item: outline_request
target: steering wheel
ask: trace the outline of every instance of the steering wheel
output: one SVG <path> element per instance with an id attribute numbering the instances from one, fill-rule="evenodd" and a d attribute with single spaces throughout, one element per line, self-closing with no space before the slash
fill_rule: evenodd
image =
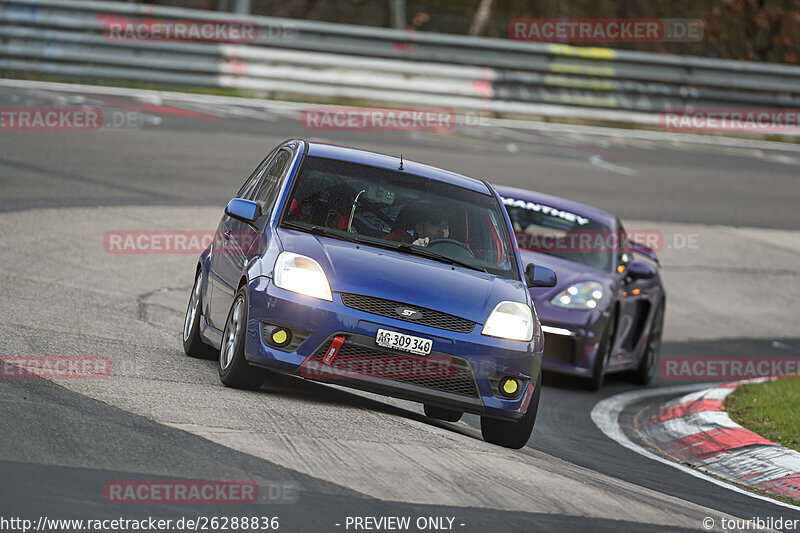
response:
<path id="1" fill-rule="evenodd" d="M 454 246 L 468 253 L 470 258 L 475 258 L 475 256 L 471 249 L 465 244 L 462 242 L 454 239 L 446 238 L 440 238 L 438 239 L 430 240 L 428 244 L 428 248 L 432 248 L 437 246 L 441 247 L 443 246 L 445 247 Z"/>

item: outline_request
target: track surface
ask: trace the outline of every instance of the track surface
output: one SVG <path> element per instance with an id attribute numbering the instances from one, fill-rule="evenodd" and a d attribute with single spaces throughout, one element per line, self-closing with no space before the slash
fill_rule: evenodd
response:
<path id="1" fill-rule="evenodd" d="M 0 239 L 3 304 L 0 314 L 0 354 L 101 354 L 113 359 L 112 378 L 88 382 L 0 381 L 0 453 L 0 515 L 96 518 L 116 516 L 279 515 L 285 531 L 336 531 L 347 515 L 454 516 L 456 531 L 527 530 L 702 529 L 702 517 L 798 517 L 796 513 L 707 483 L 635 454 L 606 438 L 591 422 L 590 410 L 600 399 L 635 387 L 615 377 L 598 393 L 587 393 L 561 377 L 547 376 L 534 436 L 524 450 L 513 452 L 482 443 L 474 416 L 459 424 L 433 423 L 417 405 L 285 378 L 275 379 L 255 394 L 222 388 L 212 363 L 183 357 L 178 338 L 195 258 L 191 255 L 113 255 L 103 251 L 103 233 L 117 229 L 215 229 L 222 207 L 269 148 L 287 137 L 304 136 L 392 153 L 504 184 L 530 187 L 597 205 L 615 212 L 631 227 L 663 229 L 668 244 L 680 236 L 697 235 L 697 248 L 665 248 L 661 253 L 669 298 L 665 355 L 798 355 L 800 220 L 796 214 L 800 152 L 640 140 L 626 136 L 534 132 L 494 127 L 459 128 L 450 134 L 305 132 L 291 113 L 225 106 L 195 107 L 179 100 L 143 102 L 135 99 L 34 90 L 2 89 L 0 106 L 92 105 L 138 112 L 142 127 L 77 133 L 3 132 L 0 136 Z M 298 503 L 240 508 L 197 506 L 113 506 L 102 501 L 103 484 L 111 479 L 236 479 L 296 483 L 301 489 Z"/>

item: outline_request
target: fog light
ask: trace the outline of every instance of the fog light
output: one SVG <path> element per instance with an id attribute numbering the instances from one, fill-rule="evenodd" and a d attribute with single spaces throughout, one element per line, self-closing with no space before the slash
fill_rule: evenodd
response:
<path id="1" fill-rule="evenodd" d="M 277 347 L 282 347 L 286 345 L 290 342 L 291 338 L 291 333 L 287 330 L 283 328 L 276 327 L 272 332 L 270 337 L 273 344 Z"/>
<path id="2" fill-rule="evenodd" d="M 501 393 L 507 396 L 512 397 L 516 395 L 519 389 L 519 384 L 517 380 L 513 378 L 505 377 L 500 381 L 499 386 Z"/>

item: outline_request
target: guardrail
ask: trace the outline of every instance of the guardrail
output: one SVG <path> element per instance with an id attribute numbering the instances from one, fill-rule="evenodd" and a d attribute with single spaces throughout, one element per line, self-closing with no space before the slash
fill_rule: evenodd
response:
<path id="1" fill-rule="evenodd" d="M 623 51 L 609 49 L 458 36 L 241 15 L 117 2 L 60 0 L 6 0 L 0 7 L 0 71 L 22 71 L 69 77 L 143 81 L 163 85 L 211 86 L 248 90 L 266 94 L 321 98 L 343 98 L 422 106 L 445 106 L 463 110 L 551 116 L 555 115 L 656 124 L 661 110 L 720 107 L 777 108 L 800 107 L 800 67 Z M 252 21 L 258 28 L 257 38 L 247 44 L 113 40 L 103 33 L 107 22 L 112 19 L 158 20 Z"/>

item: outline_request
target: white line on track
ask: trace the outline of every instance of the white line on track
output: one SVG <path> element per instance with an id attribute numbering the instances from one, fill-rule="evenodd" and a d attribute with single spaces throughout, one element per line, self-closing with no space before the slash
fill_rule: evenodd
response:
<path id="1" fill-rule="evenodd" d="M 635 443 L 626 436 L 619 423 L 619 416 L 627 406 L 649 397 L 672 395 L 681 395 L 701 389 L 705 389 L 719 385 L 706 383 L 647 389 L 623 393 L 612 396 L 597 403 L 591 413 L 591 417 L 596 426 L 608 437 L 624 447 L 648 458 L 670 466 L 688 474 L 741 494 L 772 503 L 776 505 L 795 510 L 800 511 L 800 507 L 761 495 L 744 489 L 732 484 L 704 474 L 697 470 L 685 465 L 671 461 L 654 453 Z"/>
<path id="2" fill-rule="evenodd" d="M 614 164 L 606 161 L 599 155 L 595 154 L 590 157 L 590 162 L 594 165 L 609 171 L 628 176 L 634 177 L 639 176 L 639 172 L 635 169 Z"/>

